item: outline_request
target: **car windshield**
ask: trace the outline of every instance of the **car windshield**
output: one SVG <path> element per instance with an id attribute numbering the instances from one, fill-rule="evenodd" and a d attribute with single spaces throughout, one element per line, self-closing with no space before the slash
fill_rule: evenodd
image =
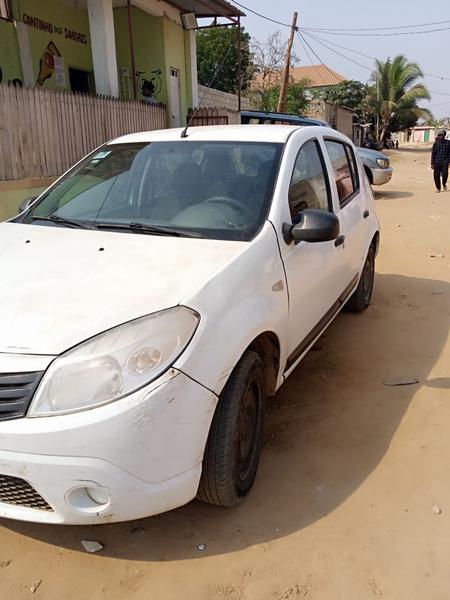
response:
<path id="1" fill-rule="evenodd" d="M 132 232 L 183 235 L 230 240 L 250 240 L 260 229 L 267 215 L 272 195 L 282 148 L 282 144 L 245 142 L 209 142 L 182 140 L 176 141 L 144 143 L 110 144 L 93 153 L 73 169 L 17 220 L 21 222 L 45 226 L 98 228 Z"/>

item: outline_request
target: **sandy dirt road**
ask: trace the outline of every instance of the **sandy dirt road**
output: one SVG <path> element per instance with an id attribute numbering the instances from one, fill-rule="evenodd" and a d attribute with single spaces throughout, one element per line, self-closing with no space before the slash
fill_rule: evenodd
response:
<path id="1" fill-rule="evenodd" d="M 133 599 L 158 600 L 290 600 L 294 599 L 347 600 L 383 599 L 402 600 L 447 600 L 450 596 L 450 347 L 448 337 L 450 317 L 450 193 L 435 195 L 428 166 L 429 152 L 407 149 L 392 154 L 396 173 L 391 183 L 377 192 L 377 205 L 382 224 L 382 247 L 378 262 L 374 303 L 363 316 L 345 314 L 339 317 L 275 398 L 268 414 L 266 441 L 256 485 L 249 498 L 236 510 L 222 510 L 196 502 L 171 513 L 137 522 L 97 527 L 50 527 L 7 521 L 0 522 L 0 599 L 33 598 L 50 600 Z M 393 376 L 416 376 L 421 384 L 403 387 L 384 387 L 383 379 Z M 80 546 L 81 539 L 99 540 L 105 549 L 96 555 L 87 555 Z M 33 595 L 29 586 L 40 581 Z M 436 515 L 434 504 L 443 512 Z"/>

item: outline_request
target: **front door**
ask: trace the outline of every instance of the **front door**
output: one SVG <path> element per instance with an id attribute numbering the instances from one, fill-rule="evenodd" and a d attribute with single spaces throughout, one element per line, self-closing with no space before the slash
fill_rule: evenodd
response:
<path id="1" fill-rule="evenodd" d="M 286 372 L 292 367 L 336 314 L 341 306 L 342 282 L 345 281 L 343 253 L 342 245 L 335 241 L 316 243 L 303 242 L 286 244 L 281 239 L 280 248 L 285 268 L 288 287 L 290 319 L 289 350 Z M 318 140 L 313 139 L 306 142 L 299 150 L 294 166 L 289 191 L 289 207 L 292 224 L 298 224 L 302 211 L 308 208 L 333 212 L 332 192 L 321 146 Z"/>
<path id="2" fill-rule="evenodd" d="M 180 114 L 181 116 L 180 101 L 180 72 L 176 69 L 170 68 L 170 99 L 171 123 L 171 127 L 181 127 L 181 121 Z"/>

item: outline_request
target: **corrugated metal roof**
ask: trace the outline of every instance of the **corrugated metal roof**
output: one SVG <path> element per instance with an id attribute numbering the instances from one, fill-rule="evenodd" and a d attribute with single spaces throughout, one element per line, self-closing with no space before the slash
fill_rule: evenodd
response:
<path id="1" fill-rule="evenodd" d="M 179 10 L 184 13 L 194 12 L 198 18 L 207 17 L 231 17 L 246 16 L 243 12 L 225 0 L 164 0 Z"/>
<path id="2" fill-rule="evenodd" d="M 307 88 L 320 87 L 333 86 L 347 80 L 345 77 L 331 69 L 325 65 L 321 64 L 302 67 L 292 67 L 290 70 L 290 75 L 295 81 L 308 80 Z"/>

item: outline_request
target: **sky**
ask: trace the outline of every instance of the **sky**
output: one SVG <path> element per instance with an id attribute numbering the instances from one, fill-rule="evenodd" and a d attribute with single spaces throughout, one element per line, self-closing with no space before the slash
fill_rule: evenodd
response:
<path id="1" fill-rule="evenodd" d="M 407 29 L 413 31 L 447 28 L 447 30 L 420 35 L 398 35 L 387 37 L 365 37 L 355 36 L 355 30 L 347 36 L 314 33 L 323 39 L 370 56 L 384 60 L 388 57 L 403 53 L 411 62 L 417 62 L 425 73 L 448 78 L 444 80 L 426 75 L 424 79 L 432 97 L 430 102 L 421 102 L 423 106 L 430 108 L 436 117 L 450 116 L 450 0 L 340 0 L 277 0 L 238 0 L 245 6 L 281 22 L 290 24 L 294 10 L 299 13 L 298 26 L 308 28 L 334 29 L 395 27 L 431 23 L 448 20 L 448 23 Z M 355 64 L 331 51 L 310 38 L 306 38 L 323 63 L 348 78 L 366 82 L 370 77 L 373 60 L 335 47 L 326 42 L 331 48 L 351 58 L 367 68 Z M 287 38 L 289 34 L 289 29 L 263 19 L 243 9 L 247 16 L 242 19 L 242 23 L 251 36 L 259 41 L 264 41 L 272 33 L 278 30 Z M 300 59 L 300 65 L 311 65 L 310 61 L 297 38 L 294 43 L 294 52 Z M 319 62 L 309 50 L 315 64 Z M 397 29 L 389 32 L 396 33 Z"/>

